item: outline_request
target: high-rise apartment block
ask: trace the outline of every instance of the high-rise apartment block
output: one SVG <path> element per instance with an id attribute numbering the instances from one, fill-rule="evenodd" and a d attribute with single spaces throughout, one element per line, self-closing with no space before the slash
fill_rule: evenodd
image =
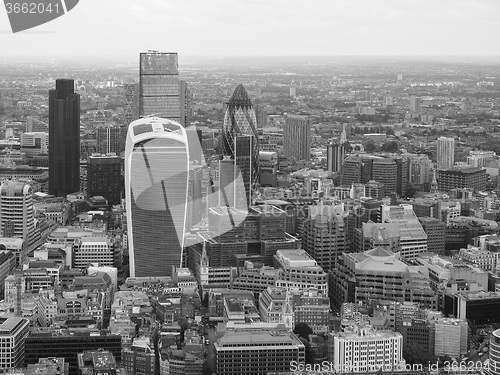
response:
<path id="1" fill-rule="evenodd" d="M 438 169 L 448 169 L 453 167 L 454 165 L 455 139 L 451 138 L 443 137 L 439 137 L 437 140 L 437 165 Z"/>
<path id="2" fill-rule="evenodd" d="M 309 117 L 296 115 L 286 115 L 283 130 L 283 138 L 284 156 L 289 159 L 300 161 L 301 160 L 310 161 L 311 133 L 311 121 Z"/>
<path id="3" fill-rule="evenodd" d="M 409 101 L 409 108 L 410 112 L 415 113 L 419 113 L 420 111 L 420 98 L 415 96 L 410 96 Z"/>
<path id="4" fill-rule="evenodd" d="M 66 197 L 68 194 L 80 191 L 80 96 L 74 92 L 74 81 L 71 79 L 56 79 L 56 90 L 49 90 L 49 193 L 61 197 Z"/>

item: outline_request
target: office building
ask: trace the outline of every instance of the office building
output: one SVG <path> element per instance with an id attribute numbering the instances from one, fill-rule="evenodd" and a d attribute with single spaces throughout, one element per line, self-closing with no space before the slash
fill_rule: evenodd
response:
<path id="1" fill-rule="evenodd" d="M 101 334 L 100 331 L 95 331 L 88 329 L 79 329 L 75 330 L 46 328 L 33 328 L 26 339 L 25 352 L 25 359 L 27 364 L 31 364 L 38 363 L 39 358 L 50 357 L 63 357 L 69 365 L 69 375 L 78 375 L 78 354 L 87 351 L 98 351 L 99 349 L 111 352 L 117 361 L 121 361 L 121 335 Z"/>
<path id="2" fill-rule="evenodd" d="M 120 204 L 123 193 L 124 186 L 123 175 L 123 158 L 112 154 L 104 155 L 94 154 L 88 158 L 87 171 L 87 193 L 89 197 L 97 196 L 101 196 L 105 198 L 110 205 L 115 205 Z"/>
<path id="3" fill-rule="evenodd" d="M 80 191 L 80 96 L 74 92 L 74 81 L 71 79 L 56 79 L 56 90 L 49 90 L 49 193 L 59 197 L 66 197 L 68 194 Z"/>
<path id="4" fill-rule="evenodd" d="M 180 123 L 181 119 L 181 108 L 180 87 L 178 73 L 178 57 L 177 53 L 166 53 L 155 51 L 148 51 L 150 52 L 140 54 L 140 71 L 139 94 L 139 116 L 141 117 L 154 115 Z"/>
<path id="5" fill-rule="evenodd" d="M 25 153 L 28 158 L 37 156 L 40 154 L 48 154 L 49 134 L 45 132 L 26 132 L 21 135 L 21 147 L 20 152 Z"/>
<path id="6" fill-rule="evenodd" d="M 427 235 L 413 210 L 411 205 L 402 205 L 396 206 L 387 206 L 385 205 L 381 207 L 381 223 L 393 223 L 398 224 L 400 233 L 401 257 L 407 259 L 415 259 L 419 253 L 426 252 L 427 250 Z"/>
<path id="7" fill-rule="evenodd" d="M 89 236 L 74 240 L 76 241 L 73 246 L 73 268 L 87 269 L 92 264 L 96 264 L 100 267 L 113 267 L 115 264 L 115 243 L 113 238 L 102 236 Z"/>
<path id="8" fill-rule="evenodd" d="M 188 146 L 185 129 L 179 124 L 172 121 L 155 117 L 150 117 L 135 121 L 129 127 L 125 157 L 125 188 L 130 268 L 130 277 L 155 276 L 171 276 L 172 266 L 180 267 L 182 263 L 188 194 L 189 174 Z"/>
<path id="9" fill-rule="evenodd" d="M 125 151 L 125 144 L 127 132 L 127 126 L 105 125 L 99 125 L 96 129 L 96 144 L 97 152 L 101 154 L 108 154 L 113 153 L 119 156 Z"/>
<path id="10" fill-rule="evenodd" d="M 190 124 L 190 120 L 192 116 L 192 94 L 189 89 L 186 81 L 179 81 L 180 97 L 180 124 L 187 128 Z"/>
<path id="11" fill-rule="evenodd" d="M 489 346 L 489 373 L 492 375 L 500 375 L 500 328 L 491 333 L 490 337 Z"/>
<path id="12" fill-rule="evenodd" d="M 431 325 L 427 319 L 409 318 L 410 319 L 405 319 L 399 327 L 398 330 L 403 336 L 403 349 L 410 347 L 414 348 L 424 356 L 430 358 L 434 355 L 435 337 Z"/>
<path id="13" fill-rule="evenodd" d="M 16 255 L 11 251 L 4 250 L 0 250 L 0 298 L 5 299 L 4 293 L 5 289 L 5 281 L 8 276 L 12 274 L 17 264 L 16 259 Z"/>
<path id="14" fill-rule="evenodd" d="M 259 152 L 259 140 L 257 128 L 257 122 L 254 109 L 251 101 L 246 90 L 241 83 L 235 89 L 230 99 L 226 104 L 226 108 L 220 142 L 222 155 L 227 157 L 231 160 L 242 175 L 246 193 L 247 201 L 247 206 L 251 204 L 252 192 L 258 180 Z M 235 181 L 234 171 L 230 180 Z"/>
<path id="15" fill-rule="evenodd" d="M 311 135 L 311 122 L 310 118 L 306 116 L 292 115 L 287 114 L 285 117 L 285 122 L 283 128 L 283 142 L 284 156 L 288 159 L 298 161 L 310 161 Z"/>
<path id="16" fill-rule="evenodd" d="M 125 103 L 124 110 L 125 126 L 127 126 L 133 121 L 139 119 L 139 84 L 135 83 L 124 83 L 124 93 Z"/>
<path id="17" fill-rule="evenodd" d="M 302 237 L 302 248 L 326 271 L 330 270 L 335 267 L 338 257 L 344 252 L 348 250 L 347 232 L 345 226 L 345 222 L 346 216 L 341 205 L 325 205 L 321 203 L 317 206 L 308 206 L 308 215 L 303 224 Z"/>
<path id="18" fill-rule="evenodd" d="M 387 330 L 375 331 L 367 327 L 355 327 L 353 331 L 334 333 L 330 333 L 330 349 L 328 355 L 328 360 L 332 362 L 333 367 L 349 373 L 362 373 L 377 372 L 380 368 L 384 371 L 395 371 L 404 369 L 405 365 L 405 361 L 403 358 L 403 339 L 400 333 Z"/>
<path id="19" fill-rule="evenodd" d="M 25 342 L 29 332 L 29 321 L 23 318 L 11 317 L 6 318 L 2 317 L 0 321 L 0 368 L 5 369 L 22 367 L 24 365 L 25 357 Z"/>
<path id="20" fill-rule="evenodd" d="M 448 169 L 454 167 L 454 162 L 455 142 L 454 138 L 440 137 L 437 140 L 437 165 L 438 169 Z"/>
<path id="21" fill-rule="evenodd" d="M 278 153 L 275 151 L 259 151 L 259 182 L 260 186 L 267 187 L 277 187 L 278 160 Z"/>
<path id="22" fill-rule="evenodd" d="M 486 187 L 487 177 L 486 170 L 478 167 L 464 166 L 458 166 L 452 168 L 440 170 L 438 176 L 438 185 L 439 191 L 447 192 L 454 189 L 470 189 L 474 191 L 484 191 Z"/>
<path id="23" fill-rule="evenodd" d="M 340 173 L 341 171 L 343 160 L 345 159 L 347 151 L 347 141 L 346 134 L 345 125 L 344 123 L 340 138 L 338 141 L 329 143 L 327 146 L 327 170 L 331 172 L 336 172 Z"/>
<path id="24" fill-rule="evenodd" d="M 371 222 L 363 223 L 362 224 L 361 228 L 355 228 L 354 231 L 353 248 L 354 252 L 364 252 L 375 248 L 376 247 L 384 247 L 395 253 L 400 252 L 401 249 L 400 244 L 400 235 L 399 226 L 393 222 L 392 224 L 386 223 L 375 223 Z"/>
<path id="25" fill-rule="evenodd" d="M 101 374 L 116 375 L 117 373 L 117 367 L 115 358 L 110 351 L 106 351 L 101 349 L 101 350 L 90 351 L 86 351 L 82 353 L 77 353 L 78 369 L 78 373 L 82 375 L 103 375 Z"/>
<path id="26" fill-rule="evenodd" d="M 31 186 L 25 182 L 12 180 L 3 183 L 0 187 L 0 227 L 3 237 L 12 237 L 21 238 L 26 246 L 30 246 L 40 240 L 40 234 L 39 229 L 35 227 L 35 222 L 33 208 L 33 192 Z"/>
<path id="27" fill-rule="evenodd" d="M 434 355 L 437 356 L 448 356 L 454 358 L 459 358 L 468 352 L 468 325 L 467 320 L 461 319 L 442 318 L 435 320 L 431 320 L 431 326 L 433 327 L 435 340 Z"/>
<path id="28" fill-rule="evenodd" d="M 149 338 L 134 338 L 133 342 L 130 348 L 125 348 L 122 352 L 122 366 L 124 367 L 128 374 L 156 375 L 156 367 L 154 347 L 151 344 Z"/>
<path id="29" fill-rule="evenodd" d="M 278 250 L 274 256 L 274 267 L 281 269 L 281 273 L 280 280 L 276 281 L 276 286 L 286 287 L 298 290 L 305 290 L 316 289 L 320 293 L 328 295 L 328 287 L 327 274 L 309 254 L 305 250 L 299 249 L 291 250 Z"/>
<path id="30" fill-rule="evenodd" d="M 362 253 L 344 253 L 336 269 L 330 271 L 330 278 L 332 293 L 332 300 L 340 304 L 346 302 L 358 303 L 363 302 L 367 303 L 371 300 L 387 300 L 416 302 L 428 308 L 437 309 L 437 297 L 431 287 L 427 276 L 419 270 L 418 266 L 410 266 L 400 260 L 396 254 L 382 246 Z"/>
<path id="31" fill-rule="evenodd" d="M 442 221 L 432 217 L 419 217 L 418 221 L 419 220 L 427 236 L 427 250 L 434 253 L 439 254 L 444 254 L 445 248 L 445 240 L 446 224 Z"/>
<path id="32" fill-rule="evenodd" d="M 235 328 L 226 331 L 223 336 L 214 343 L 216 363 L 216 373 L 220 375 L 232 375 L 236 374 L 247 375 L 251 375 L 290 372 L 292 363 L 299 365 L 305 363 L 305 346 L 297 337 L 294 333 L 290 332 L 285 326 L 279 326 L 275 329 L 241 328 L 242 329 Z"/>
<path id="33" fill-rule="evenodd" d="M 448 296 L 447 294 L 445 304 L 445 310 L 459 319 L 467 320 L 478 326 L 500 323 L 500 316 L 497 311 L 500 311 L 500 292 L 468 291 L 461 291 Z"/>

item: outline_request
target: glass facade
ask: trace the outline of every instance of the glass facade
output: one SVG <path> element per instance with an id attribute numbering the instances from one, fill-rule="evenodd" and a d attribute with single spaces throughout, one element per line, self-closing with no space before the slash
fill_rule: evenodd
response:
<path id="1" fill-rule="evenodd" d="M 189 173 L 189 164 L 185 133 L 170 130 L 166 127 L 158 128 L 156 123 L 152 127 L 153 131 L 148 133 L 139 132 L 138 141 L 134 142 L 130 138 L 135 126 L 132 122 L 127 145 L 126 158 L 126 187 L 127 209 L 129 232 L 129 247 L 131 271 L 131 277 L 154 276 L 171 276 L 172 266 L 180 267 L 182 260 L 184 234 L 185 230 Z M 179 124 L 173 124 L 176 128 L 181 128 Z"/>
<path id="2" fill-rule="evenodd" d="M 156 115 L 179 122 L 180 118 L 181 103 L 180 98 L 180 90 L 178 74 L 178 62 L 176 53 L 170 53 L 150 52 L 150 53 L 140 53 L 140 86 L 139 109 L 139 115 L 142 116 Z"/>
<path id="3" fill-rule="evenodd" d="M 239 84 L 236 88 L 232 96 L 227 104 L 227 108 L 225 113 L 221 143 L 221 151 L 223 155 L 229 156 L 233 159 L 236 159 L 236 163 L 240 169 L 242 173 L 246 189 L 247 205 L 251 203 L 251 192 L 257 181 L 258 175 L 258 156 L 259 150 L 257 124 L 255 112 L 251 101 L 243 85 Z"/>

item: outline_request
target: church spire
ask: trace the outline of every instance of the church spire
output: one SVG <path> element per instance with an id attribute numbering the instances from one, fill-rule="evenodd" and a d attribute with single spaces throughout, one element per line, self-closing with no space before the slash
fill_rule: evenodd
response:
<path id="1" fill-rule="evenodd" d="M 340 138 L 340 144 L 343 144 L 347 142 L 346 129 L 345 124 L 344 122 L 343 127 Z"/>

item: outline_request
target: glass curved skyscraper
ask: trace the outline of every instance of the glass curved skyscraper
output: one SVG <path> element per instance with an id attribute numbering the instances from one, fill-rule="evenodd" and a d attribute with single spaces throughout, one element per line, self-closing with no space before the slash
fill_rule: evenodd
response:
<path id="1" fill-rule="evenodd" d="M 185 129 L 179 124 L 173 121 L 156 117 L 139 119 L 131 123 L 128 130 L 125 154 L 125 182 L 129 256 L 131 277 L 157 276 L 171 276 L 172 266 L 181 267 L 182 261 L 186 220 L 189 177 L 189 148 Z"/>
<path id="2" fill-rule="evenodd" d="M 246 192 L 247 204 L 251 204 L 251 194 L 258 177 L 258 156 L 259 150 L 257 124 L 255 112 L 251 101 L 246 90 L 241 83 L 235 89 L 230 99 L 227 103 L 224 119 L 221 140 L 221 155 L 230 157 L 241 171 L 243 178 Z"/>

